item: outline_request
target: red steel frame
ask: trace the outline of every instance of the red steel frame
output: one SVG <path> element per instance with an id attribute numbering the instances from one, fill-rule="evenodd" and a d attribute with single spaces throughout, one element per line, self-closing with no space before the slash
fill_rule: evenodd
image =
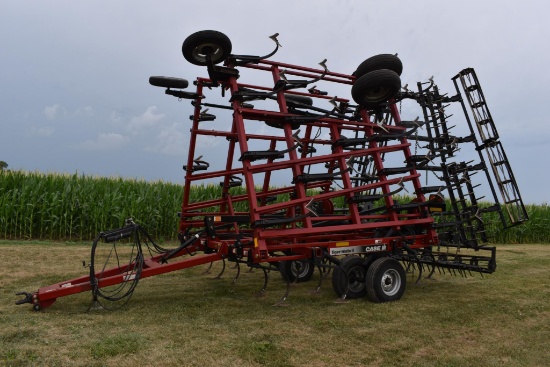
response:
<path id="1" fill-rule="evenodd" d="M 195 158 L 195 144 L 197 136 L 204 135 L 224 137 L 230 140 L 225 170 L 208 173 L 196 173 L 187 169 L 180 232 L 191 226 L 201 226 L 201 219 L 194 219 L 197 210 L 219 206 L 221 211 L 202 215 L 249 215 L 251 224 L 285 209 L 288 217 L 294 217 L 297 209 L 301 214 L 307 212 L 306 204 L 312 200 L 325 201 L 340 197 L 351 199 L 353 195 L 378 187 L 385 195 L 386 208 L 394 207 L 390 186 L 411 180 L 418 201 L 424 202 L 425 198 L 421 191 L 420 176 L 412 166 L 408 175 L 391 179 L 380 173 L 377 182 L 353 187 L 345 161 L 353 157 L 371 156 L 378 172 L 384 168 L 382 154 L 402 151 L 405 162 L 411 157 L 410 144 L 404 136 L 395 145 L 381 146 L 373 139 L 366 148 L 352 151 L 337 146 L 330 154 L 307 157 L 307 149 L 303 150 L 300 157 L 295 149 L 288 152 L 284 160 L 257 164 L 244 160 L 241 167 L 234 167 L 235 149 L 237 140 L 241 154 L 249 151 L 248 140 L 262 140 L 268 143 L 269 150 L 273 150 L 277 141 L 286 143 L 285 149 L 294 147 L 293 132 L 289 123 L 282 125 L 282 136 L 250 134 L 246 133 L 245 120 L 280 122 L 289 115 L 283 90 L 277 93 L 278 112 L 243 107 L 239 98 L 233 98 L 233 124 L 230 132 L 201 129 L 199 119 L 202 99 L 196 100 L 187 167 L 191 167 Z M 257 226 L 247 231 L 247 235 L 254 240 L 253 262 L 271 261 L 270 253 L 284 248 L 311 254 L 311 248 L 317 246 L 331 248 L 341 244 L 345 240 L 351 240 L 358 245 L 371 245 L 380 241 L 371 237 L 374 229 L 386 227 L 398 230 L 403 226 L 424 225 L 428 228 L 425 234 L 415 236 L 415 247 L 424 247 L 437 243 L 437 233 L 428 226 L 434 220 L 421 210 L 414 214 L 400 214 L 390 209 L 387 214 L 361 215 L 355 203 L 348 203 L 349 214 L 317 217 L 310 216 L 282 228 L 268 229 Z M 361 132 L 370 137 L 384 130 L 396 133 L 404 132 L 405 128 L 400 125 L 399 111 L 394 103 L 389 105 L 395 125 L 381 127 L 372 121 L 367 109 L 361 109 L 361 121 L 351 121 L 325 117 L 307 125 L 304 137 L 299 139 L 305 144 L 311 141 L 312 127 L 319 127 L 330 130 L 331 141 L 317 140 L 316 144 L 329 145 L 340 138 L 343 132 Z M 301 175 L 307 165 L 319 164 L 333 161 L 342 173 L 342 190 L 328 191 L 332 182 L 318 182 L 307 186 L 323 189 L 321 194 L 308 195 L 304 182 L 274 189 L 270 185 L 270 175 L 273 170 L 290 169 L 294 177 Z M 225 188 L 221 198 L 213 200 L 194 203 L 190 201 L 189 193 L 194 182 L 215 177 L 224 178 L 223 185 L 227 186 L 230 176 L 243 175 L 248 194 L 234 197 Z M 243 67 L 270 72 L 275 85 L 280 79 L 280 74 L 284 67 L 285 74 L 314 79 L 322 76 L 322 80 L 349 85 L 353 84 L 353 76 L 264 60 L 256 64 L 248 64 Z M 234 95 L 242 87 L 258 90 L 272 90 L 272 88 L 238 83 L 236 77 L 231 76 L 221 85 Z M 292 199 L 281 203 L 263 205 L 260 199 L 292 192 Z M 233 204 L 245 200 L 249 205 L 249 213 L 234 213 Z M 350 224 L 315 227 L 316 222 L 338 221 L 347 220 Z M 209 79 L 198 78 L 196 82 L 198 96 L 203 94 L 203 85 L 211 83 Z M 293 94 L 330 100 L 334 97 L 293 92 Z M 257 182 L 253 176 L 259 173 L 265 173 L 263 182 Z M 226 232 L 240 233 L 236 224 L 234 229 Z M 384 238 L 385 242 L 396 243 L 395 239 Z M 336 99 L 347 104 L 346 99 Z M 260 191 L 251 188 L 262 187 Z M 278 256 L 275 261 L 282 260 Z"/>
<path id="2" fill-rule="evenodd" d="M 311 79 L 320 78 L 322 83 L 336 83 L 352 86 L 354 76 L 265 60 L 258 63 L 241 66 L 259 72 L 270 72 L 274 85 L 262 86 L 240 83 L 235 75 L 220 82 L 221 88 L 231 93 L 232 122 L 230 131 L 211 129 L 215 122 L 201 121 L 202 105 L 209 99 L 203 95 L 213 83 L 209 78 L 196 79 L 196 92 L 199 97 L 194 102 L 194 112 L 191 132 L 179 231 L 183 234 L 189 227 L 204 228 L 204 216 L 213 216 L 214 225 L 227 224 L 223 216 L 248 218 L 247 224 L 234 222 L 231 227 L 216 231 L 215 238 L 203 233 L 197 242 L 177 254 L 167 263 L 161 262 L 162 254 L 146 260 L 140 278 L 148 277 L 228 258 L 253 264 L 305 259 L 323 256 L 323 252 L 341 254 L 357 246 L 364 246 L 363 251 L 376 251 L 390 253 L 403 247 L 405 240 L 408 248 L 423 248 L 439 244 L 437 234 L 431 226 L 433 221 L 424 205 L 404 214 L 395 209 L 390 187 L 408 182 L 413 187 L 417 202 L 425 202 L 418 173 L 413 164 L 406 174 L 390 178 L 384 174 L 384 156 L 401 152 L 406 163 L 411 157 L 410 143 L 402 136 L 393 144 L 382 144 L 373 139 L 366 146 L 356 149 L 334 146 L 333 142 L 345 135 L 359 133 L 366 137 L 391 133 L 398 134 L 404 132 L 397 106 L 390 101 L 389 108 L 393 124 L 380 125 L 373 120 L 367 109 L 361 109 L 355 120 L 332 117 L 320 117 L 316 121 L 302 125 L 305 134 L 299 137 L 302 144 L 301 152 L 295 149 L 286 153 L 284 158 L 258 163 L 243 159 L 240 166 L 236 166 L 236 156 L 249 151 L 249 141 L 264 143 L 266 150 L 275 150 L 278 144 L 289 150 L 296 145 L 291 125 L 282 123 L 286 117 L 295 116 L 287 107 L 285 94 L 312 97 L 316 102 L 332 100 L 341 103 L 349 103 L 346 99 L 323 95 L 280 90 L 276 95 L 278 110 L 262 110 L 249 107 L 236 95 L 243 87 L 252 90 L 269 92 L 280 79 L 280 73 Z M 208 172 L 200 172 L 191 170 L 197 157 L 197 138 L 202 135 L 227 139 L 229 146 L 224 168 Z M 56 298 L 90 290 L 90 276 L 85 276 L 41 288 L 32 295 L 35 307 L 42 308 L 50 306 Z M 300 181 L 274 186 L 271 181 L 273 170 L 291 170 L 293 178 L 305 173 L 306 167 L 325 164 L 329 173 L 340 171 L 341 190 L 331 190 L 332 180 L 309 182 Z M 371 183 L 354 184 L 348 166 L 349 159 L 370 156 L 378 173 L 377 179 Z M 384 213 L 363 214 L 352 198 L 375 189 L 383 193 L 386 209 Z M 221 196 L 215 199 L 193 202 L 190 197 L 192 185 L 221 177 L 223 187 Z M 281 128 L 269 134 L 247 133 L 246 125 L 248 121 L 281 123 Z M 98 287 L 120 283 L 126 281 L 124 269 L 115 268 L 103 273 Z M 230 187 L 231 176 L 243 176 L 247 194 L 233 194 Z M 307 204 L 313 201 L 329 208 L 322 216 L 311 215 Z M 270 218 L 286 218 L 288 222 L 270 226 L 257 225 Z M 317 139 L 312 136 L 314 127 L 330 133 L 330 139 Z M 330 209 L 336 200 L 344 201 L 346 207 L 340 214 Z M 405 226 L 420 226 L 424 230 L 415 234 L 399 231 Z M 395 229 L 395 235 L 377 237 L 376 229 Z M 328 154 L 312 154 L 311 146 L 317 146 L 319 151 L 332 147 Z M 234 208 L 247 202 L 248 210 L 239 212 Z M 181 255 L 201 251 L 203 255 L 187 257 Z M 273 203 L 267 202 L 269 197 L 284 198 Z"/>

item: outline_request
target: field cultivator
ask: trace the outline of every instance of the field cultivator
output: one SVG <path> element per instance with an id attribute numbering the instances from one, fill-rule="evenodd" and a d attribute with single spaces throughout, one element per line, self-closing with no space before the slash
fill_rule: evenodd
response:
<path id="1" fill-rule="evenodd" d="M 333 287 L 339 299 L 367 297 L 374 302 L 399 300 L 405 291 L 407 269 L 429 277 L 437 270 L 453 274 L 492 273 L 496 268 L 496 251 L 488 242 L 485 218 L 490 215 L 507 228 L 529 219 L 474 69 L 463 69 L 453 79 L 455 90 L 452 95 L 442 94 L 432 78 L 413 86 L 401 86 L 402 61 L 394 54 L 378 54 L 363 61 L 351 75 L 331 72 L 325 60 L 315 69 L 270 60 L 280 47 L 277 35 L 271 36 L 276 48 L 266 56 L 233 55 L 230 38 L 217 31 L 200 31 L 189 36 L 181 46 L 186 61 L 206 68 L 208 76 L 196 78 L 192 92 L 186 79 L 152 76 L 149 84 L 164 88 L 166 94 L 192 102 L 192 110 L 184 186 L 179 228 L 180 247 L 165 250 L 156 244 L 141 226 L 128 219 L 125 227 L 100 234 L 93 244 L 89 275 L 55 284 L 25 295 L 17 304 L 30 303 L 37 309 L 48 307 L 59 297 L 91 290 L 94 300 L 106 308 L 126 302 L 132 294 L 139 279 L 213 262 L 227 261 L 263 270 L 265 291 L 269 271 L 279 270 L 288 288 L 291 283 L 309 280 L 317 267 L 323 280 L 331 273 Z M 219 185 L 218 197 L 193 200 L 190 194 L 193 185 Z M 450 118 L 453 107 L 463 116 Z M 203 143 L 216 140 L 215 150 Z M 402 120 L 401 110 L 411 115 Z M 428 175 L 435 183 L 427 184 Z"/>

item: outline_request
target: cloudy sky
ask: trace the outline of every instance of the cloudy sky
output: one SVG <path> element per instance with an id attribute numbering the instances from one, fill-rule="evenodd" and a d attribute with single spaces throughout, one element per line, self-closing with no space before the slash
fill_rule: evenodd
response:
<path id="1" fill-rule="evenodd" d="M 274 59 L 314 67 L 325 57 L 332 72 L 350 73 L 365 59 L 378 53 L 398 53 L 404 65 L 402 83 L 412 85 L 433 76 L 443 90 L 452 92 L 451 78 L 466 66 L 475 68 L 525 201 L 529 203 L 549 202 L 550 165 L 547 156 L 550 128 L 544 109 L 550 95 L 549 2 L 542 0 L 536 1 L 480 0 L 442 1 L 300 0 L 271 2 L 258 0 L 232 1 L 130 1 L 84 0 L 16 1 L 0 0 L 0 160 L 6 161 L 11 169 L 17 169 L 127 177 L 182 182 L 189 127 L 190 104 L 165 95 L 162 89 L 150 86 L 147 79 L 152 75 L 176 76 L 192 80 L 205 74 L 205 69 L 185 62 L 180 45 L 189 34 L 206 29 L 218 30 L 230 36 L 235 54 L 265 54 L 273 45 L 267 37 L 277 32 L 283 46 Z M 202 148 L 216 153 L 217 142 L 204 140 Z"/>

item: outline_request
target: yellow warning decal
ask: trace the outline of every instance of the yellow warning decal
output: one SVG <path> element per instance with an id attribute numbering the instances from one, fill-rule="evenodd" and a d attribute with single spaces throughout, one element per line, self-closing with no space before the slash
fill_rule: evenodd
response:
<path id="1" fill-rule="evenodd" d="M 339 247 L 349 246 L 349 242 L 336 242 L 336 246 Z"/>
<path id="2" fill-rule="evenodd" d="M 254 238 L 254 247 L 257 248 L 258 248 L 258 239 L 256 238 Z"/>

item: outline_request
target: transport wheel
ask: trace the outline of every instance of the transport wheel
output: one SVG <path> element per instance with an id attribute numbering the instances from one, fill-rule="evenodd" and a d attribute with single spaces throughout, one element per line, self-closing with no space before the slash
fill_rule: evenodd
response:
<path id="1" fill-rule="evenodd" d="M 335 268 L 332 277 L 332 284 L 336 294 L 340 297 L 347 293 L 346 298 L 351 299 L 363 298 L 366 295 L 365 278 L 367 272 L 367 268 L 365 265 L 365 259 L 355 255 L 349 255 L 342 259 L 339 267 Z"/>
<path id="2" fill-rule="evenodd" d="M 395 72 L 396 74 L 401 75 L 403 68 L 402 62 L 396 55 L 388 54 L 380 54 L 371 57 L 362 62 L 357 68 L 353 74 L 357 78 L 372 71 L 383 69 L 387 69 Z"/>
<path id="3" fill-rule="evenodd" d="M 182 46 L 182 52 L 185 59 L 194 65 L 204 66 L 208 65 L 208 57 L 214 65 L 222 62 L 231 54 L 232 46 L 230 39 L 224 34 L 220 32 L 211 30 L 204 30 L 192 34 L 185 39 Z"/>
<path id="4" fill-rule="evenodd" d="M 283 280 L 290 282 L 305 282 L 310 280 L 314 272 L 315 268 L 311 262 L 307 260 L 299 260 L 295 261 L 283 261 L 279 262 L 279 269 Z"/>
<path id="5" fill-rule="evenodd" d="M 188 81 L 184 79 L 172 77 L 156 76 L 152 76 L 149 78 L 149 82 L 151 85 L 165 88 L 184 89 L 188 87 Z"/>
<path id="6" fill-rule="evenodd" d="M 404 293 L 406 285 L 406 275 L 405 271 L 401 265 L 397 260 L 387 257 L 383 257 L 374 261 L 369 268 L 366 274 L 366 287 L 367 297 L 374 302 L 388 302 L 400 299 Z"/>
<path id="7" fill-rule="evenodd" d="M 360 105 L 363 105 L 369 108 L 375 107 L 381 103 L 385 102 L 394 97 L 399 91 L 401 87 L 401 81 L 399 75 L 392 70 L 384 69 L 380 69 L 365 74 L 358 78 L 353 85 L 351 91 L 354 101 Z"/>

